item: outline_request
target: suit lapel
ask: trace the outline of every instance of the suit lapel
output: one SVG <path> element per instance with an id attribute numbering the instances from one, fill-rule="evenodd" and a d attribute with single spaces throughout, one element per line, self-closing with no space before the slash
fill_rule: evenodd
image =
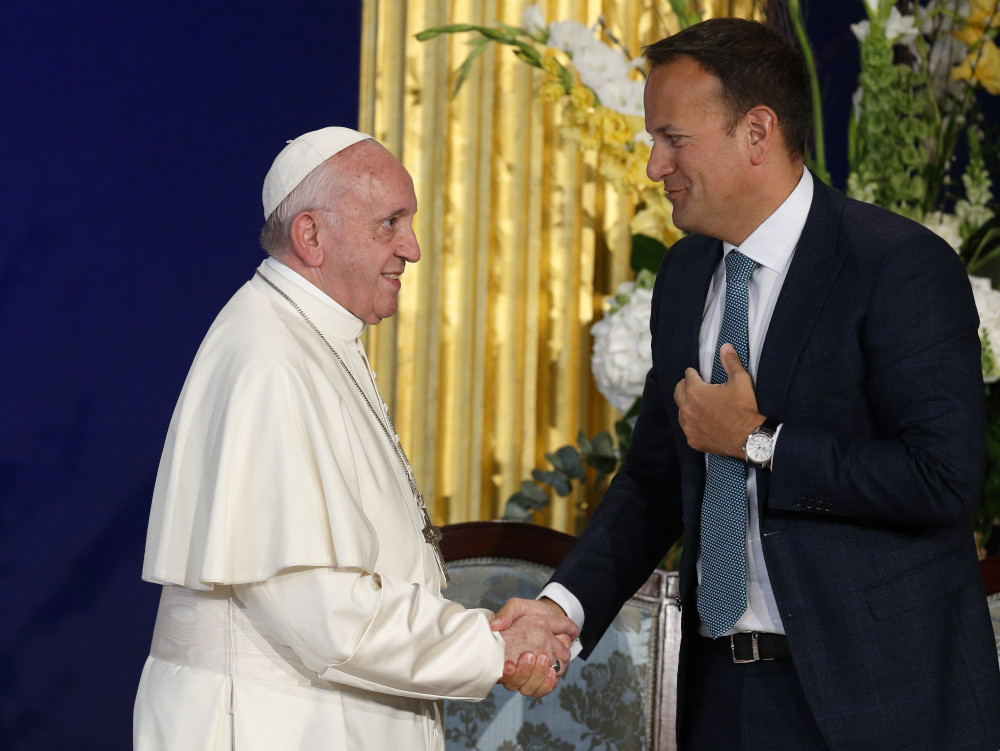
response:
<path id="1" fill-rule="evenodd" d="M 684 265 L 684 273 L 678 274 L 679 283 L 670 291 L 673 297 L 669 321 L 670 330 L 684 336 L 673 342 L 669 361 L 671 374 L 679 381 L 687 367 L 699 367 L 699 336 L 710 283 L 714 272 L 722 257 L 722 242 L 705 236 L 700 244 L 692 248 L 687 256 L 677 261 Z"/>
<path id="2" fill-rule="evenodd" d="M 668 348 L 664 363 L 667 367 L 660 373 L 662 394 L 669 413 L 676 415 L 673 403 L 673 389 L 688 367 L 699 368 L 699 337 L 708 292 L 712 277 L 722 257 L 722 241 L 702 236 L 690 236 L 687 243 L 670 251 L 678 254 L 669 261 L 678 265 L 668 270 L 666 278 L 671 281 L 663 291 L 664 304 L 662 310 L 659 341 Z M 675 422 L 672 426 L 676 436 L 678 459 L 682 466 L 683 486 L 682 497 L 688 533 L 697 535 L 697 506 L 700 502 L 705 470 L 704 454 L 690 449 L 679 427 Z"/>
<path id="3" fill-rule="evenodd" d="M 836 240 L 842 204 L 830 188 L 814 177 L 814 193 L 812 205 L 775 307 L 761 353 L 755 387 L 759 412 L 780 419 L 784 411 L 794 370 L 802 351 L 813 332 L 814 325 L 832 284 L 843 262 L 842 254 L 837 253 Z"/>

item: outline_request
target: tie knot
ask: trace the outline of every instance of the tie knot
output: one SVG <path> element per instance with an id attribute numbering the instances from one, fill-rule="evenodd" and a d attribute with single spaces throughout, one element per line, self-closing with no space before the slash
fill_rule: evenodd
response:
<path id="1" fill-rule="evenodd" d="M 744 283 L 748 281 L 754 271 L 760 264 L 736 250 L 732 250 L 726 256 L 726 272 L 727 284 L 738 283 Z"/>

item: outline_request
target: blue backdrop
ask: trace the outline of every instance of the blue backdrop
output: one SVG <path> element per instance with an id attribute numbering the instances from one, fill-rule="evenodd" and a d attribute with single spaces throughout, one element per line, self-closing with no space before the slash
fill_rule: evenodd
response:
<path id="1" fill-rule="evenodd" d="M 97 4 L 54 0 L 0 3 L 0 208 L 6 233 L 0 248 L 0 750 L 131 749 L 131 709 L 138 677 L 149 645 L 159 588 L 139 579 L 151 489 L 169 417 L 197 344 L 219 309 L 259 263 L 260 187 L 271 160 L 287 139 L 328 124 L 357 125 L 361 0 L 295 0 L 289 3 L 175 0 L 169 3 L 114 0 Z"/>

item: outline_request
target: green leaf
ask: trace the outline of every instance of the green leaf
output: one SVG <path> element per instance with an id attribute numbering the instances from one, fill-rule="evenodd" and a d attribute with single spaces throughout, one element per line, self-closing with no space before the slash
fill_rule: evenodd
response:
<path id="1" fill-rule="evenodd" d="M 427 41 L 435 38 L 443 34 L 458 33 L 477 29 L 469 24 L 453 24 L 442 26 L 429 28 L 417 33 L 414 37 L 419 41 Z"/>
<path id="2" fill-rule="evenodd" d="M 641 410 L 642 402 L 642 397 L 637 397 L 629 409 L 625 414 L 623 418 L 627 420 L 638 416 Z"/>
<path id="3" fill-rule="evenodd" d="M 614 456 L 614 444 L 610 433 L 606 431 L 602 431 L 594 437 L 593 442 L 594 454 L 601 456 Z"/>
<path id="4" fill-rule="evenodd" d="M 655 274 L 668 250 L 668 247 L 658 240 L 641 234 L 634 234 L 632 238 L 630 264 L 633 271 L 649 270 Z"/>
<path id="5" fill-rule="evenodd" d="M 571 485 L 567 476 L 558 470 L 554 471 L 536 469 L 532 471 L 532 476 L 535 480 L 549 485 L 562 497 L 567 496 L 571 491 Z"/>
<path id="6" fill-rule="evenodd" d="M 582 481 L 586 481 L 586 472 L 579 453 L 573 446 L 564 446 L 557 450 L 555 456 L 559 461 L 559 465 L 553 464 L 571 478 Z"/>
<path id="7" fill-rule="evenodd" d="M 527 501 L 526 497 L 520 494 L 514 494 L 509 498 L 505 507 L 504 519 L 510 521 L 514 521 L 530 523 L 534 521 L 533 514 L 533 508 Z"/>
<path id="8" fill-rule="evenodd" d="M 473 46 L 473 50 L 459 68 L 455 86 L 452 94 L 452 98 L 456 97 L 465 79 L 471 70 L 471 66 L 475 59 L 483 53 L 489 44 L 489 40 L 484 37 L 480 37 L 469 43 Z"/>
<path id="9" fill-rule="evenodd" d="M 608 475 L 612 474 L 618 467 L 618 455 L 615 450 L 612 437 L 607 431 L 603 431 L 595 436 L 592 442 L 588 442 L 591 450 L 585 450 L 582 457 L 584 462 L 595 469 L 596 474 L 595 483 L 599 486 Z"/>
<path id="10" fill-rule="evenodd" d="M 520 494 L 525 496 L 536 508 L 545 508 L 549 503 L 549 497 L 545 492 L 534 483 L 524 480 L 521 484 Z"/>

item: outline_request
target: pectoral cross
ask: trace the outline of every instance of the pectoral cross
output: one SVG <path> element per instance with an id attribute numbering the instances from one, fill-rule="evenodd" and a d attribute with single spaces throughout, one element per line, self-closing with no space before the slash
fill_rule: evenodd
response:
<path id="1" fill-rule="evenodd" d="M 450 582 L 450 576 L 447 569 L 440 546 L 440 542 L 443 538 L 441 530 L 431 522 L 421 495 L 417 492 L 417 501 L 422 513 L 425 524 L 422 530 L 422 534 L 426 543 L 431 544 L 437 563 L 446 582 Z"/>

